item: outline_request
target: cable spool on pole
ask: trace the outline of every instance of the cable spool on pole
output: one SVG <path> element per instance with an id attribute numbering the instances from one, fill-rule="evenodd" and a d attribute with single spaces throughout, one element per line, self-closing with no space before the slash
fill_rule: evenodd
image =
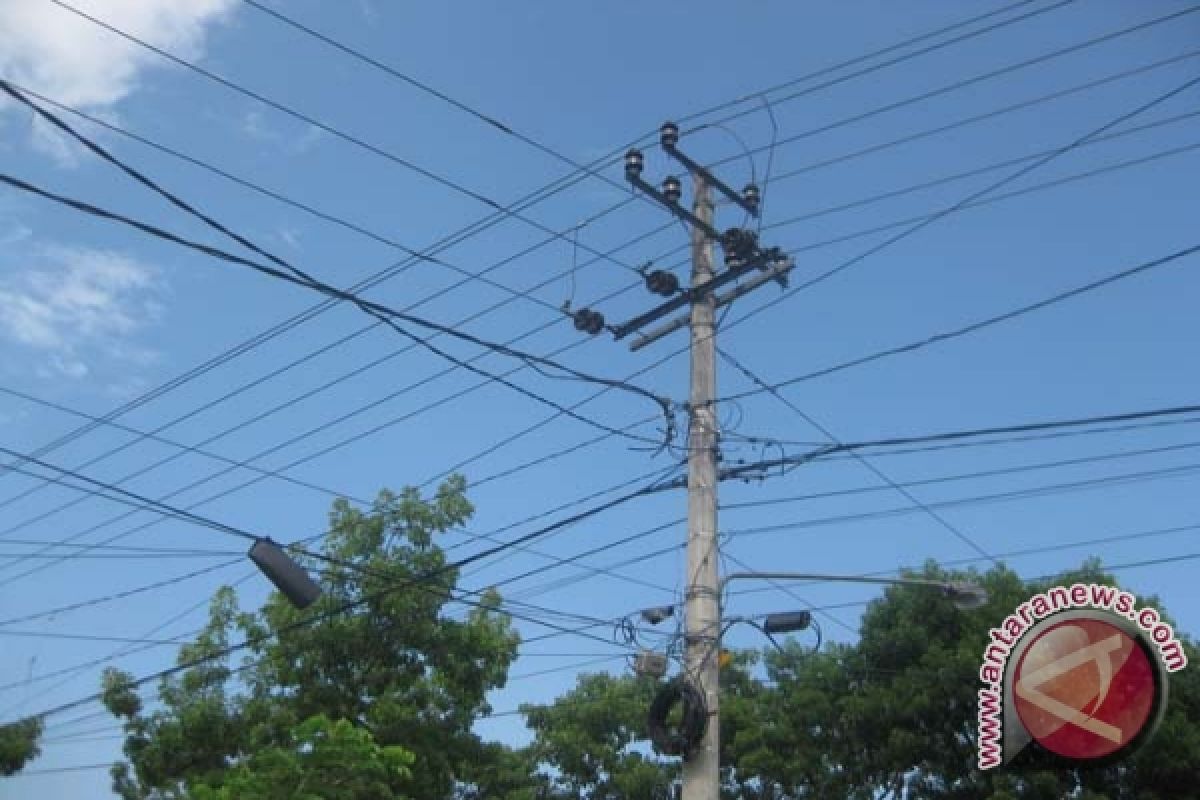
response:
<path id="1" fill-rule="evenodd" d="M 679 756 L 687 761 L 703 739 L 708 720 L 708 710 L 703 693 L 682 676 L 661 686 L 652 702 L 648 713 L 647 722 L 648 732 L 655 751 L 663 755 Z M 678 724 L 672 725 L 668 720 L 672 711 L 677 705 L 681 707 Z"/>

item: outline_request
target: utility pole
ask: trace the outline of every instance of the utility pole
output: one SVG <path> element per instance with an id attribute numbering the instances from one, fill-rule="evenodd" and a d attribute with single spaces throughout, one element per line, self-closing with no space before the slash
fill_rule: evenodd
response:
<path id="1" fill-rule="evenodd" d="M 658 189 L 641 178 L 645 162 L 641 150 L 631 149 L 625 156 L 625 176 L 634 188 L 653 198 L 689 227 L 692 261 L 691 285 L 685 288 L 670 270 L 656 269 L 649 263 L 642 271 L 648 291 L 667 298 L 657 306 L 621 324 L 608 325 L 600 312 L 586 308 L 569 311 L 578 330 L 594 336 L 608 330 L 617 341 L 637 333 L 629 348 L 635 352 L 684 327 L 690 328 L 691 371 L 688 438 L 688 523 L 683 672 L 679 679 L 691 690 L 685 694 L 693 712 L 704 711 L 702 731 L 689 731 L 683 744 L 673 739 L 663 752 L 683 757 L 682 800 L 719 800 L 720 793 L 719 724 L 719 653 L 721 630 L 719 547 L 717 524 L 718 442 L 716 399 L 716 310 L 774 280 L 783 285 L 794 263 L 778 248 L 760 248 L 756 231 L 735 227 L 722 232 L 715 226 L 713 189 L 751 217 L 759 217 L 760 190 L 752 182 L 739 193 L 679 149 L 680 130 L 670 121 L 660 128 L 663 153 L 683 166 L 693 179 L 694 197 L 691 211 L 681 205 L 682 185 L 678 178 L 669 175 Z M 726 268 L 718 273 L 714 267 L 713 243 L 721 245 Z M 644 330 L 651 324 L 681 309 L 682 314 L 652 330 Z M 695 708 L 703 697 L 703 709 Z"/>
<path id="2" fill-rule="evenodd" d="M 714 277 L 712 241 L 699 225 L 691 229 L 692 274 L 690 403 L 688 441 L 688 504 L 687 577 L 685 600 L 685 665 L 705 699 L 709 720 L 699 747 L 683 765 L 683 800 L 719 800 L 719 724 L 718 660 L 721 630 L 718 563 L 717 510 L 717 428 L 714 402 L 716 391 L 715 295 L 705 289 Z M 693 171 L 694 195 L 693 215 L 711 228 L 713 215 L 712 192 L 703 174 Z"/>

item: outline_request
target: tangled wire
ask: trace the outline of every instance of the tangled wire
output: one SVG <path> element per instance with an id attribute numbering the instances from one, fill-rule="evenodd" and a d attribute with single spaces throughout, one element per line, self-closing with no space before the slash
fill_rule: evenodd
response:
<path id="1" fill-rule="evenodd" d="M 656 751 L 665 755 L 681 756 L 686 760 L 702 740 L 708 721 L 708 711 L 704 695 L 693 683 L 680 677 L 663 685 L 655 696 L 648 713 L 648 729 L 650 738 Z M 681 704 L 680 722 L 674 726 L 668 725 L 668 717 L 676 704 Z"/>

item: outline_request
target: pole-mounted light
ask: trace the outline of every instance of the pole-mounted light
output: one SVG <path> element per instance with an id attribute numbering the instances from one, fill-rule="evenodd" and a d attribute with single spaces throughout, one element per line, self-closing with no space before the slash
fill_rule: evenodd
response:
<path id="1" fill-rule="evenodd" d="M 766 617 L 762 626 L 764 632 L 768 634 L 787 633 L 809 629 L 812 623 L 812 614 L 808 611 L 796 611 L 771 614 Z"/>
<path id="2" fill-rule="evenodd" d="M 248 554 L 259 569 L 294 606 L 300 609 L 306 608 L 318 599 L 322 593 L 321 587 L 312 580 L 308 573 L 286 554 L 278 544 L 267 538 L 259 538 L 252 546 Z"/>

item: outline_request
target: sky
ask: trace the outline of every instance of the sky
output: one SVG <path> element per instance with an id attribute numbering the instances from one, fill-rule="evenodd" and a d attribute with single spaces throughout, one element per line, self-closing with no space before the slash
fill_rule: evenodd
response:
<path id="1" fill-rule="evenodd" d="M 652 203 L 630 198 L 616 153 L 641 139 L 652 184 L 674 170 L 651 136 L 661 122 L 720 107 L 686 124 L 682 147 L 736 188 L 753 179 L 764 187 L 761 241 L 794 252 L 793 292 L 771 284 L 732 304 L 718 337 L 720 349 L 772 385 L 993 317 L 1194 245 L 1200 87 L 1151 103 L 1200 75 L 1200 17 L 1187 2 L 1028 2 L 966 27 L 841 68 L 836 65 L 997 9 L 1002 3 L 879 2 L 715 4 L 535 4 L 270 1 L 268 5 L 393 69 L 392 74 L 349 57 L 238 0 L 71 0 L 75 6 L 159 49 L 153 53 L 47 0 L 0 0 L 0 76 L 139 138 L 67 115 L 87 135 L 246 236 L 337 287 L 350 287 L 492 215 L 601 156 L 594 173 L 443 249 L 440 263 L 407 264 L 363 296 L 684 402 L 688 365 L 682 333 L 643 349 L 576 331 L 560 307 L 593 307 L 617 323 L 653 305 L 635 269 L 649 260 L 687 280 L 685 229 Z M 334 495 L 367 502 L 383 487 L 432 489 L 451 470 L 468 477 L 475 533 L 489 533 L 588 496 L 598 503 L 677 465 L 679 452 L 654 452 L 662 423 L 647 398 L 612 390 L 551 421 L 552 406 L 584 402 L 597 386 L 548 378 L 492 352 L 474 362 L 544 400 L 455 368 L 343 305 L 325 310 L 180 385 L 168 382 L 318 304 L 312 293 L 5 187 L 0 207 L 0 444 L 284 542 L 319 534 Z M 1115 566 L 1197 552 L 1199 417 L 1170 424 L 1035 441 L 889 455 L 823 461 L 720 489 L 724 567 L 848 574 L 894 571 L 933 559 L 986 569 L 993 556 L 1030 579 L 1077 566 L 1089 555 Z M 776 397 L 763 392 L 719 407 L 726 462 L 798 453 L 830 439 L 861 441 L 1196 404 L 1198 257 L 1176 261 L 954 339 L 789 385 Z M 11 471 L 0 473 L 0 615 L 8 620 L 213 568 L 157 591 L 0 629 L 0 721 L 96 692 L 101 664 L 55 678 L 51 673 L 104 658 L 139 676 L 172 664 L 175 648 L 54 636 L 175 639 L 199 628 L 211 592 L 234 581 L 247 608 L 261 602 L 269 586 L 242 557 L 243 542 Z M 685 496 L 666 492 L 629 503 L 466 572 L 461 585 L 481 588 L 548 565 L 502 592 L 560 612 L 614 618 L 677 598 L 684 576 Z M 224 248 L 231 245 L 10 102 L 0 103 L 1 171 Z M 105 770 L 52 771 L 120 758 L 112 722 L 91 706 L 49 721 L 45 751 L 27 775 L 0 782 L 0 798 L 109 796 Z M 569 636 L 529 643 L 491 704 L 497 713 L 562 694 L 581 670 L 626 669 L 620 647 Z M 840 605 L 818 616 L 827 640 L 852 641 L 870 586 L 826 583 L 759 587 L 729 599 L 735 615 Z M 1159 597 L 1184 633 L 1200 633 L 1193 560 L 1117 570 L 1137 594 Z M 30 541 L 104 542 L 121 546 L 219 550 L 219 555 L 45 559 Z M 483 720 L 479 732 L 514 744 L 528 739 L 519 715 Z M 755 389 L 751 379 L 721 360 L 718 396 Z M 1011 182 L 883 247 L 891 237 L 1013 175 Z M 58 438 L 133 401 L 116 419 L 60 444 Z M 458 359 L 481 355 L 478 346 L 441 339 Z M 443 539 L 461 555 L 481 547 L 459 533 Z M 731 645 L 762 647 L 752 630 L 733 629 Z M 931 45 L 1024 15 L 1031 16 L 938 48 Z M 717 227 L 742 224 L 734 207 L 722 204 Z M 548 564 L 590 550 L 577 568 Z M 541 517 L 542 525 L 586 506 L 585 502 Z M 640 439 L 604 434 L 628 426 Z M 546 629 L 518 621 L 527 638 Z"/>

